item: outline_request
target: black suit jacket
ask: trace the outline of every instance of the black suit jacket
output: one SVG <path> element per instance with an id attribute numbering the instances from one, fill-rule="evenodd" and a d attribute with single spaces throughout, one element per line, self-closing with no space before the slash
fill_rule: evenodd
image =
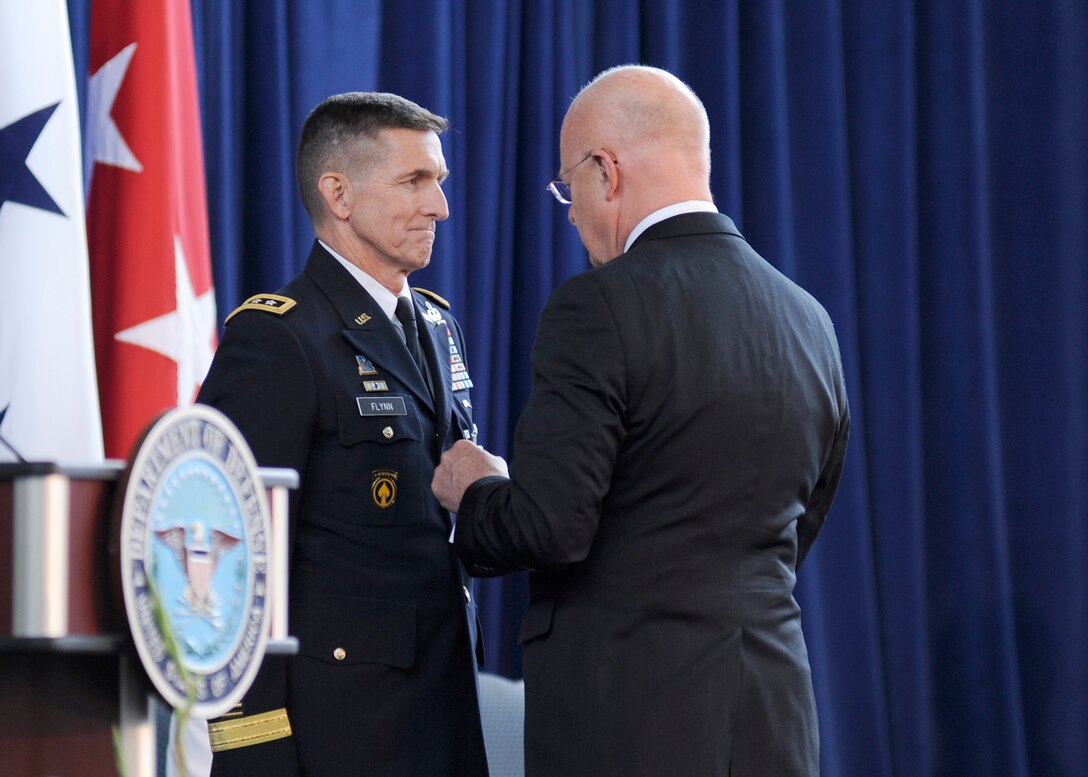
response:
<path id="1" fill-rule="evenodd" d="M 450 517 L 434 499 L 429 485 L 441 451 L 474 431 L 465 372 L 450 372 L 454 365 L 464 365 L 461 329 L 445 308 L 414 292 L 421 337 L 437 395 L 433 398 L 393 324 L 359 283 L 316 242 L 303 273 L 278 292 L 297 303 L 283 314 L 244 309 L 230 320 L 198 400 L 219 408 L 241 428 L 260 465 L 295 468 L 301 483 L 291 502 L 290 632 L 299 638 L 300 654 L 288 660 L 268 658 L 242 705 L 244 716 L 286 707 L 293 737 L 214 754 L 214 774 L 399 775 L 487 775 L 475 680 L 475 608 L 468 595 L 468 580 L 449 543 Z"/>
<path id="2" fill-rule="evenodd" d="M 511 480 L 490 477 L 468 488 L 458 515 L 456 548 L 470 569 L 482 575 L 529 568 L 531 598 L 522 626 L 526 696 L 527 776 L 601 777 L 605 776 L 796 777 L 818 774 L 817 720 L 799 609 L 792 595 L 797 568 L 824 521 L 842 471 L 850 419 L 838 348 L 830 318 L 815 300 L 758 256 L 724 215 L 700 213 L 676 216 L 649 228 L 623 256 L 561 284 L 545 306 L 533 351 L 532 393 L 519 422 L 511 462 Z"/>

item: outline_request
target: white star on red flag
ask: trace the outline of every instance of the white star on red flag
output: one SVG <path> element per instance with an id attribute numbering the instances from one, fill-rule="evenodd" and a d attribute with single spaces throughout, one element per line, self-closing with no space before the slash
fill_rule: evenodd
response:
<path id="1" fill-rule="evenodd" d="M 176 309 L 117 333 L 116 339 L 157 352 L 177 363 L 178 382 L 177 393 L 179 405 L 191 403 L 210 366 L 214 351 L 212 344 L 215 337 L 215 308 L 214 295 L 211 289 L 198 296 L 194 291 L 180 239 L 175 236 L 175 263 Z"/>
<path id="2" fill-rule="evenodd" d="M 92 5 L 88 133 L 85 155 L 95 166 L 89 180 L 87 206 L 95 337 L 106 455 L 125 458 L 142 432 L 163 410 L 192 402 L 211 362 L 217 334 L 208 239 L 203 160 L 188 0 L 145 0 L 138 15 L 127 0 L 98 0 Z"/>
<path id="3" fill-rule="evenodd" d="M 87 101 L 88 125 L 93 128 L 88 131 L 85 153 L 85 165 L 88 169 L 85 178 L 88 191 L 92 181 L 95 163 L 107 164 L 138 172 L 142 171 L 142 166 L 127 144 L 111 115 L 111 111 L 136 49 L 136 43 L 131 43 L 119 52 L 89 78 Z"/>

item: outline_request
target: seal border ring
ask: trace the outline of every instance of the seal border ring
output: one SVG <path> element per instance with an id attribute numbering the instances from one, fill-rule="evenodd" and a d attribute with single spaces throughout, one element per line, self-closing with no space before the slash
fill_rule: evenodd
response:
<path id="1" fill-rule="evenodd" d="M 256 570 L 253 552 L 247 553 L 247 579 L 252 578 L 241 618 L 241 630 L 232 653 L 215 672 L 229 670 L 246 645 L 246 625 L 253 617 L 254 604 L 260 590 L 263 601 L 249 657 L 232 686 L 223 694 L 209 701 L 195 700 L 188 713 L 195 717 L 209 719 L 223 715 L 241 701 L 262 665 L 268 640 L 271 609 L 268 599 L 271 587 L 267 580 L 272 533 L 268 497 L 254 456 L 240 431 L 222 412 L 203 404 L 168 410 L 149 425 L 130 456 L 118 495 L 121 504 L 117 538 L 119 563 L 114 569 L 120 574 L 121 592 L 130 634 L 146 674 L 162 698 L 174 708 L 182 709 L 190 701 L 163 672 L 144 633 L 146 624 L 141 622 L 133 564 L 143 565 L 149 557 L 149 540 L 140 550 L 144 555 L 136 557 L 130 538 L 147 533 L 133 524 L 150 524 L 153 505 L 147 498 L 142 506 L 137 498 L 138 484 L 153 481 L 148 495 L 155 495 L 160 479 L 180 457 L 188 453 L 202 453 L 228 484 L 243 514 L 240 520 L 248 526 L 255 519 L 258 529 L 245 531 L 247 544 L 260 534 L 264 540 L 263 561 Z M 195 423 L 214 428 L 225 440 L 224 449 L 236 452 L 240 459 L 239 476 L 231 472 L 217 456 L 208 456 L 205 445 L 178 447 L 152 477 L 148 476 L 152 459 L 167 436 L 180 425 Z M 214 672 L 203 672 L 179 661 L 200 685 L 207 686 Z M 247 482 L 252 484 L 256 510 L 246 509 L 246 500 L 240 491 Z M 158 639 L 166 641 L 155 622 Z"/>

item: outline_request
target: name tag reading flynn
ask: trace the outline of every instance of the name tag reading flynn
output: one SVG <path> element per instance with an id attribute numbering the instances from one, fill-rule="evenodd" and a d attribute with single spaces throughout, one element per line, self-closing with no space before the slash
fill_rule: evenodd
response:
<path id="1" fill-rule="evenodd" d="M 402 416 L 407 415 L 404 397 L 394 396 L 376 398 L 361 396 L 356 398 L 359 411 L 362 416 L 392 416 L 397 415 Z"/>

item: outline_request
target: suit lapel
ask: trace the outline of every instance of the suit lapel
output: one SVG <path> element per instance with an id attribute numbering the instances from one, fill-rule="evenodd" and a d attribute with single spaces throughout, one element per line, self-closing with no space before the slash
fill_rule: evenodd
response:
<path id="1" fill-rule="evenodd" d="M 418 397 L 427 408 L 435 412 L 434 402 L 427 386 L 395 327 L 376 302 L 337 261 L 315 241 L 305 271 L 331 302 L 344 324 L 343 335 L 359 355 L 363 356 L 376 368 L 388 373 Z"/>
<path id="2" fill-rule="evenodd" d="M 449 341 L 449 329 L 442 311 L 430 304 L 428 300 L 417 292 L 412 291 L 417 313 L 417 325 L 420 331 L 423 354 L 428 366 L 434 387 L 434 406 L 438 427 L 439 439 L 445 439 L 451 420 L 451 388 L 452 384 Z"/>

